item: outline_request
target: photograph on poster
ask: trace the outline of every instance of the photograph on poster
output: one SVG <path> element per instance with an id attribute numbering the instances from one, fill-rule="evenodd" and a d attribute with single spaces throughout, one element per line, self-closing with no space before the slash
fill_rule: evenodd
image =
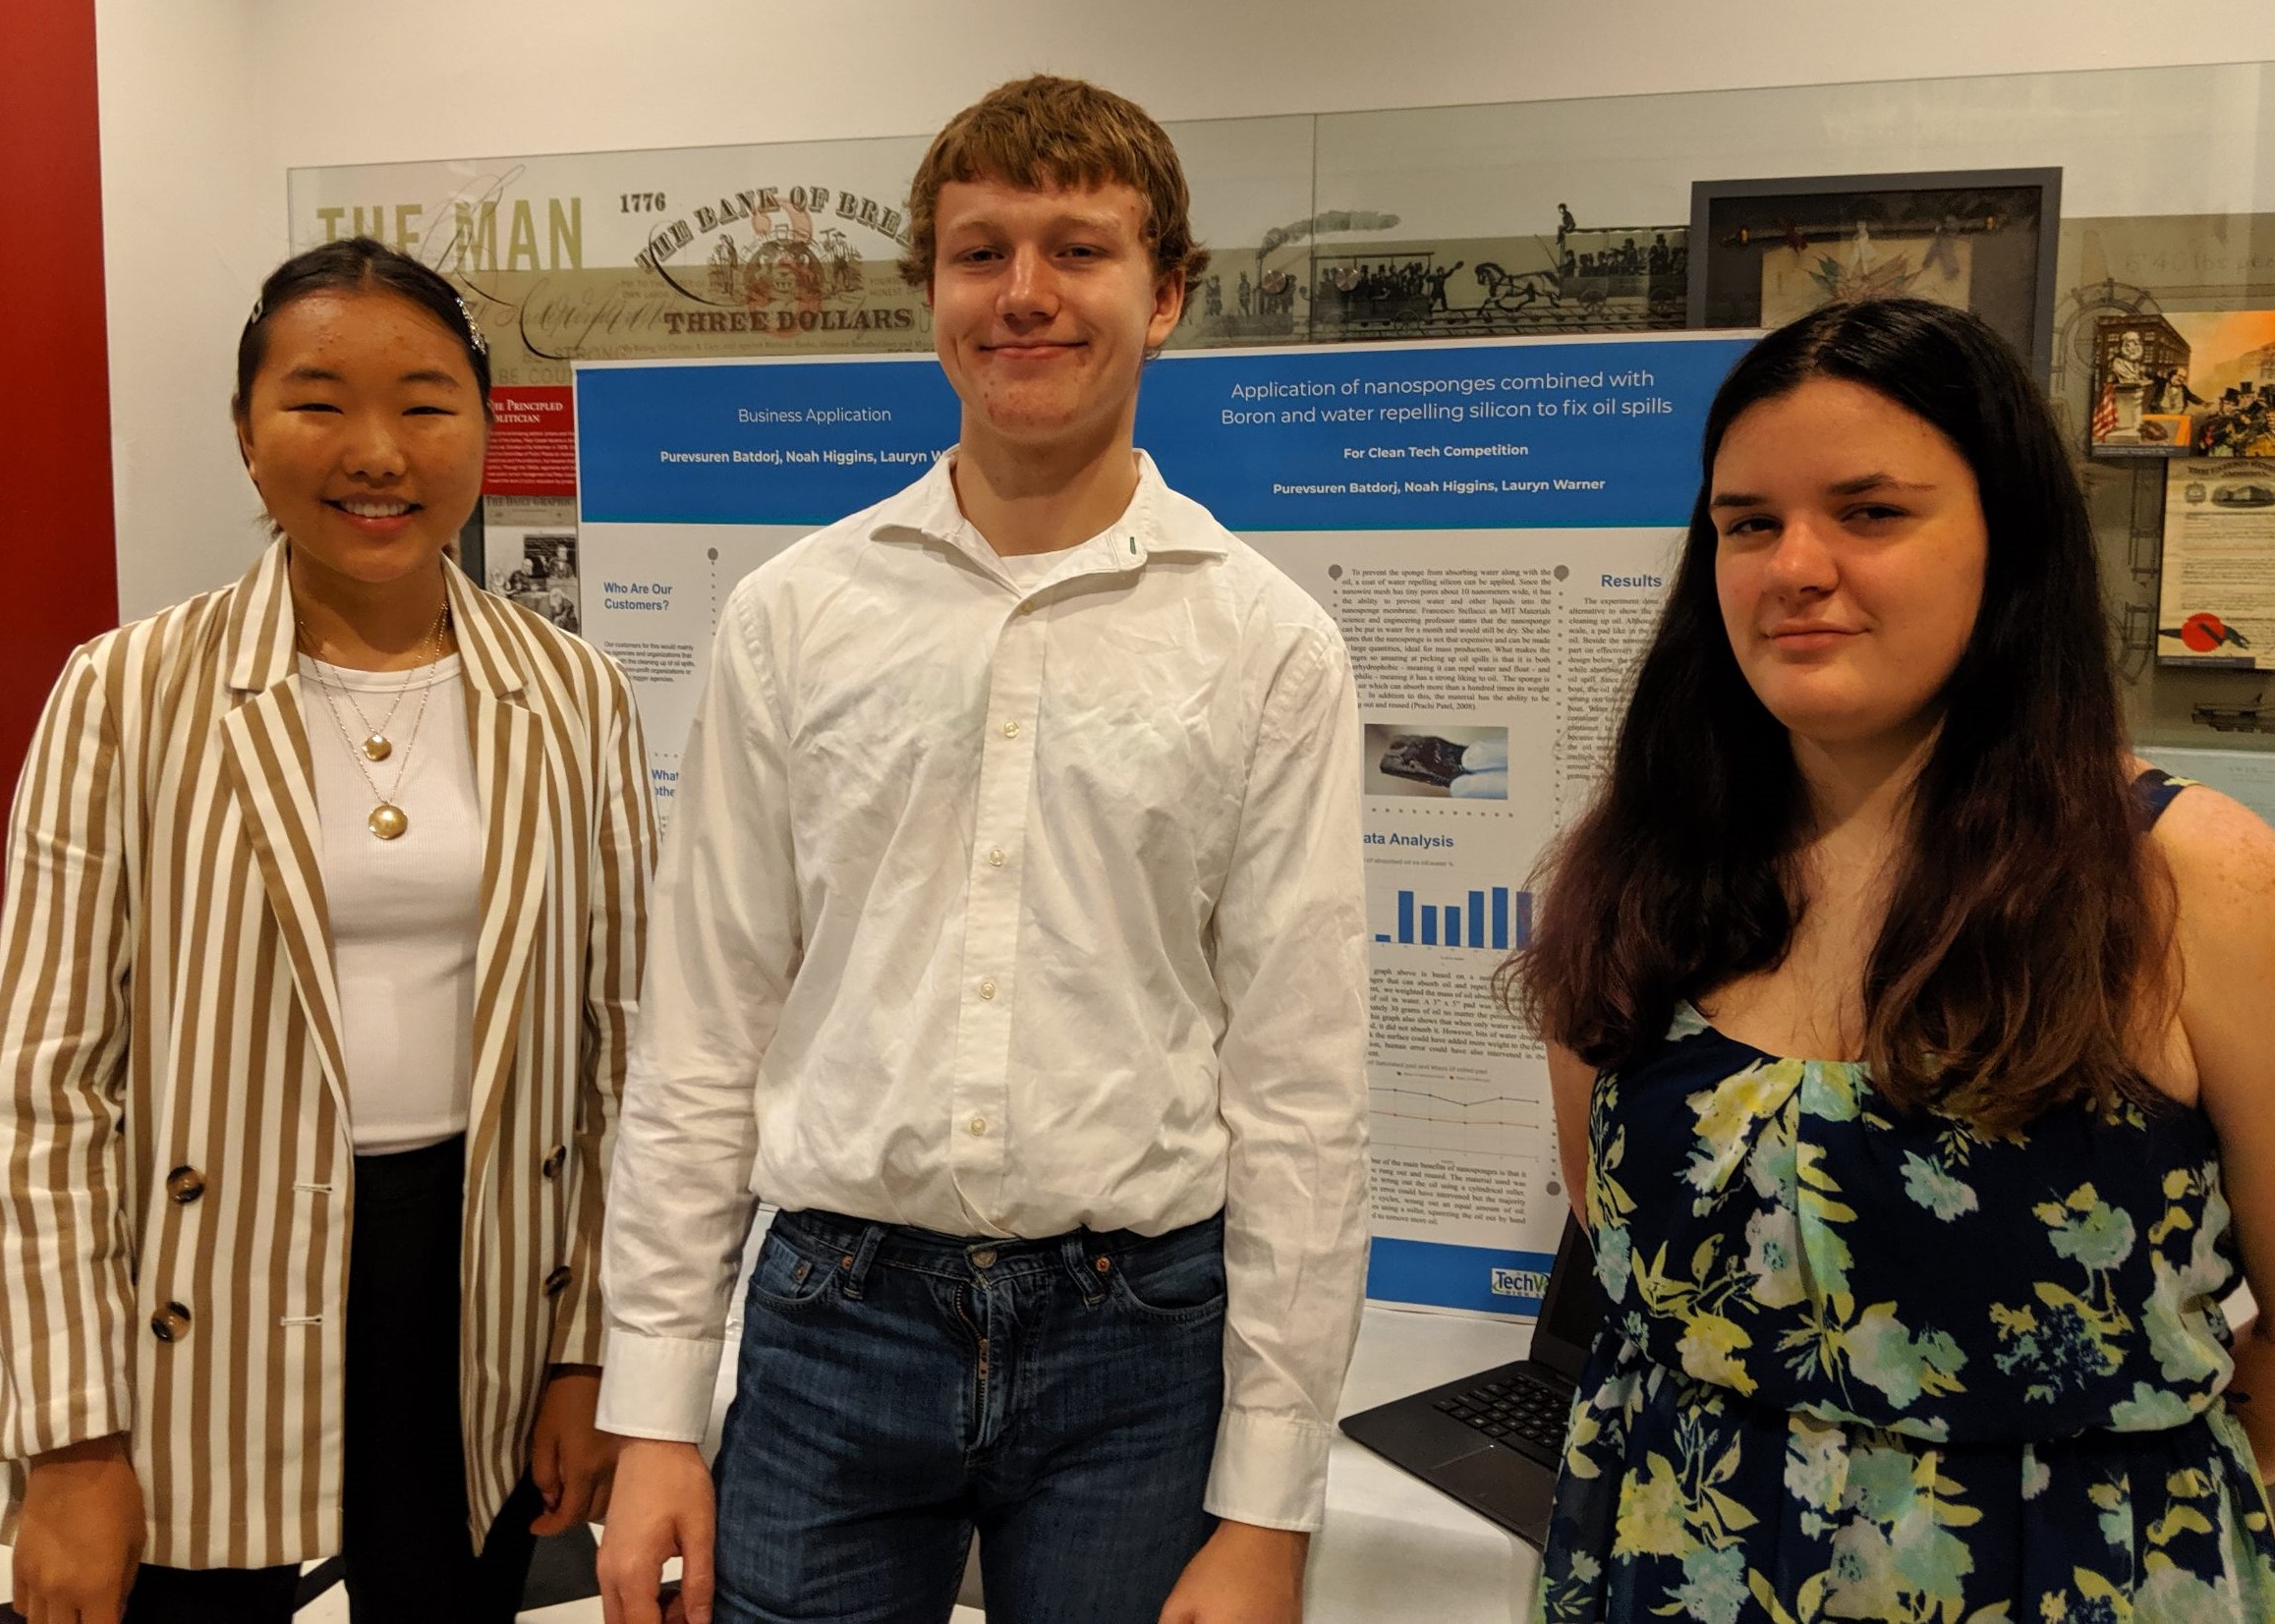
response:
<path id="1" fill-rule="evenodd" d="M 2226 458 L 2275 458 L 2275 420 L 2270 420 L 2270 389 L 2275 387 L 2275 309 L 2148 313 L 2101 318 L 2096 330 L 2093 407 L 2089 419 L 2089 444 L 2093 455 Z"/>
<path id="2" fill-rule="evenodd" d="M 1693 182 L 1689 245 L 1689 321 L 1693 327 L 1777 327 L 1834 301 L 1894 296 L 1923 298 L 1975 311 L 2032 361 L 2042 378 L 2049 364 L 2061 171 L 2042 169 Z"/>
<path id="3" fill-rule="evenodd" d="M 577 560 L 578 546 L 574 531 L 491 527 L 485 532 L 484 571 L 487 589 L 537 613 L 563 630 L 574 634 L 582 631 Z"/>
<path id="4" fill-rule="evenodd" d="M 2157 622 L 2156 661 L 2163 666 L 2214 669 L 2266 669 L 2275 664 L 2275 461 L 2204 459 L 2174 462 L 2168 469 Z"/>
<path id="5" fill-rule="evenodd" d="M 1368 795 L 1433 799 L 1507 800 L 1509 756 L 1507 727 L 1465 725 L 1446 717 L 1406 717 L 1395 722 L 1372 721 L 1365 726 L 1363 753 L 1367 765 L 1364 789 Z"/>

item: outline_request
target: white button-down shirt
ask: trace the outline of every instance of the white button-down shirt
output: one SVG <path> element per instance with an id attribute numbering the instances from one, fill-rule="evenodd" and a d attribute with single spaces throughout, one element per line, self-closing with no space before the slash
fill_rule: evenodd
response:
<path id="1" fill-rule="evenodd" d="M 946 461 L 903 493 L 798 542 L 741 583 L 723 609 L 707 689 L 683 754 L 609 1194 L 604 1282 L 611 1325 L 599 1425 L 629 1435 L 696 1440 L 704 1433 L 734 1278 L 756 1199 L 959 1235 L 1040 1238 L 1084 1226 L 1157 1234 L 1225 1211 L 1225 1407 L 1206 1504 L 1215 1515 L 1284 1529 L 1317 1526 L 1334 1411 L 1356 1328 L 1366 1257 L 1365 972 L 1358 719 L 1348 656 L 1323 609 L 1141 459 L 1139 488 L 1119 522 L 1044 569 L 1008 569 L 959 512 Z"/>

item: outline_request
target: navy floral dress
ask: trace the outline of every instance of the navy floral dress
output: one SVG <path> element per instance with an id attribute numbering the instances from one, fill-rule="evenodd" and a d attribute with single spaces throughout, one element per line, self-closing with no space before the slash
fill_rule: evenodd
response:
<path id="1" fill-rule="evenodd" d="M 2239 1278 L 2216 1142 L 2196 1110 L 2056 1111 L 2017 1135 L 1989 1138 L 1947 1116 L 1900 1117 L 1881 1102 L 1859 1064 L 1778 1058 L 1727 1037 L 1685 1005 L 1661 1046 L 1627 1072 L 1599 1078 L 1591 1101 L 1586 1215 L 1610 1311 L 1575 1400 L 1536 1610 L 1547 1621 L 1876 1619 L 1963 1624 L 2267 1624 L 2275 1619 L 2275 1534 L 2247 1438 L 2223 1396 L 2233 1370 L 2221 1301 Z"/>

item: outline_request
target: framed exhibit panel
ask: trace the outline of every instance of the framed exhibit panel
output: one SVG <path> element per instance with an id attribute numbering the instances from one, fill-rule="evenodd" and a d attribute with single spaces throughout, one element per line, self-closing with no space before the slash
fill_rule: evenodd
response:
<path id="1" fill-rule="evenodd" d="M 2062 175 L 2058 168 L 1694 182 L 1691 189 L 1688 312 L 1692 327 L 1778 327 L 1834 301 L 1902 296 L 1973 309 L 2030 360 L 2042 381 L 2049 368 Z"/>
<path id="2" fill-rule="evenodd" d="M 2263 670 L 2275 667 L 2275 458 L 2203 458 L 2173 462 L 2167 471 L 2163 543 L 2158 580 L 2156 658 L 2160 665 L 2207 670 Z"/>

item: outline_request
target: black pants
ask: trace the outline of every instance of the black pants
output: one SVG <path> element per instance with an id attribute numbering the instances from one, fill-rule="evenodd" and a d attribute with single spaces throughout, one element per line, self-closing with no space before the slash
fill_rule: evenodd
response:
<path id="1" fill-rule="evenodd" d="M 499 1512 L 479 1559 L 471 1548 L 458 1406 L 459 1276 L 465 1143 L 457 1138 L 427 1149 L 355 1158 L 354 1223 L 346 1329 L 342 1567 L 354 1624 L 512 1624 L 536 1541 L 528 1527 L 542 1505 L 526 1477 Z M 187 1570 L 144 1566 L 130 1599 L 126 1624 L 289 1624 L 300 1581 L 299 1568 Z"/>

